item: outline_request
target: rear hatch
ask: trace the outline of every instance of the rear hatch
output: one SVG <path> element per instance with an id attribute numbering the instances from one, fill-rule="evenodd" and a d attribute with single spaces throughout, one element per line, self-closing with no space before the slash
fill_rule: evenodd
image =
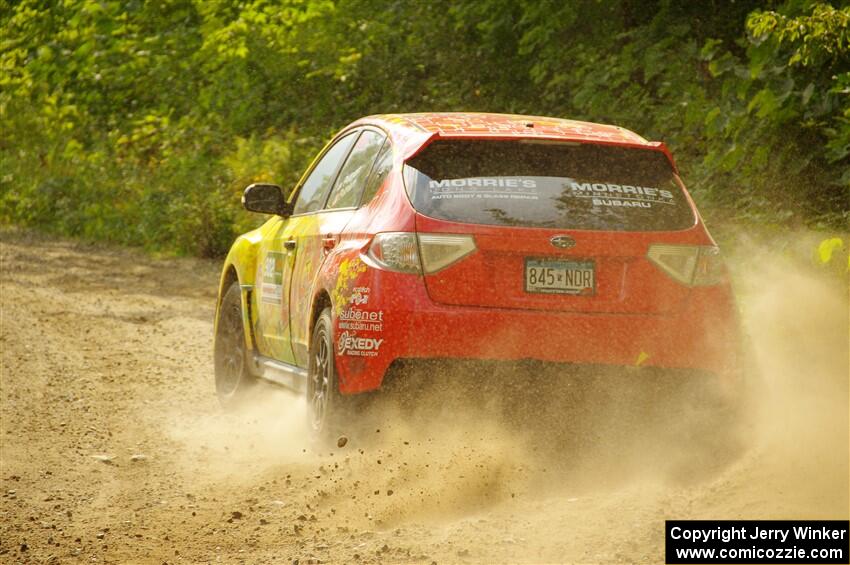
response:
<path id="1" fill-rule="evenodd" d="M 604 313 L 666 313 L 675 310 L 687 297 L 688 287 L 673 280 L 646 258 L 650 243 L 701 244 L 705 239 L 704 230 L 698 229 L 693 208 L 665 155 L 656 150 L 561 142 L 521 141 L 437 140 L 405 164 L 405 181 L 410 199 L 417 211 L 416 230 L 422 233 L 471 234 L 477 250 L 442 270 L 424 276 L 428 294 L 437 304 Z"/>

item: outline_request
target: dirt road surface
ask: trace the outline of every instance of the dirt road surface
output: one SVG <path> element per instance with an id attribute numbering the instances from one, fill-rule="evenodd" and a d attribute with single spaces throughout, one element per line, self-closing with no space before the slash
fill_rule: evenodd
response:
<path id="1" fill-rule="evenodd" d="M 285 563 L 662 562 L 664 519 L 848 518 L 847 291 L 777 260 L 763 261 L 750 249 L 738 283 L 764 381 L 734 448 L 705 447 L 720 429 L 688 428 L 688 410 L 679 415 L 682 431 L 661 441 L 654 432 L 625 434 L 634 424 L 618 419 L 627 398 L 597 408 L 609 418 L 581 431 L 582 442 L 564 441 L 572 428 L 559 429 L 540 444 L 531 444 L 509 423 L 481 414 L 414 423 L 397 414 L 370 440 L 315 455 L 304 442 L 302 403 L 285 393 L 266 388 L 253 410 L 227 415 L 218 407 L 212 382 L 211 337 L 218 264 L 192 259 L 152 259 L 137 251 L 99 247 L 2 230 L 2 387 L 0 402 L 0 562 L 79 563 Z"/>

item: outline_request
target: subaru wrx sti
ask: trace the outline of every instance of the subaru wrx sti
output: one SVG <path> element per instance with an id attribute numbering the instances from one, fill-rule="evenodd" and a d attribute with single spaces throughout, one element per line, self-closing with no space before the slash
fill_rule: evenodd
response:
<path id="1" fill-rule="evenodd" d="M 637 367 L 666 372 L 682 379 L 703 379 L 732 390 L 739 378 L 739 327 L 733 293 L 717 246 L 705 227 L 666 147 L 620 127 L 543 117 L 472 113 L 427 113 L 364 117 L 341 130 L 318 155 L 287 198 L 277 185 L 253 184 L 244 191 L 244 208 L 271 216 L 260 228 L 238 237 L 223 264 L 215 326 L 215 384 L 223 405 L 236 403 L 259 377 L 306 394 L 311 428 L 318 436 L 330 434 L 353 415 L 343 410 L 347 399 L 380 389 L 386 376 L 395 368 L 424 360 L 509 362 L 528 359 L 546 363 L 613 368 Z"/>

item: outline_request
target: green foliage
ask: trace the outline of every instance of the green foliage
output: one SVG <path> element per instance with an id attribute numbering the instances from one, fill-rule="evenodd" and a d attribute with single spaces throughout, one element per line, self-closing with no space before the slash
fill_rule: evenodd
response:
<path id="1" fill-rule="evenodd" d="M 401 2 L 386 0 L 247 0 L 239 3 L 222 0 L 69 0 L 0 2 L 0 220 L 71 235 L 201 255 L 223 254 L 235 235 L 262 220 L 239 210 L 240 191 L 251 181 L 276 181 L 288 189 L 327 137 L 347 122 L 365 114 L 402 111 L 473 110 L 543 114 L 619 124 L 670 144 L 704 213 L 765 222 L 844 226 L 850 221 L 850 9 L 819 1 L 789 0 L 783 3 L 743 0 L 714 11 L 699 3 L 652 1 L 456 0 Z"/>

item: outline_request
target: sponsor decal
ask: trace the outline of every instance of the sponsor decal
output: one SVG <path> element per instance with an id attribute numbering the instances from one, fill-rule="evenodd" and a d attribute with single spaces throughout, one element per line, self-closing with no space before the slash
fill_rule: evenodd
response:
<path id="1" fill-rule="evenodd" d="M 622 185 L 611 183 L 585 183 L 571 182 L 570 187 L 573 192 L 594 193 L 598 194 L 603 193 L 623 195 L 638 195 L 650 198 L 666 199 L 673 200 L 673 195 L 671 191 L 652 187 L 646 187 L 627 185 Z"/>
<path id="2" fill-rule="evenodd" d="M 383 332 L 384 311 L 378 311 L 362 310 L 354 308 L 349 308 L 339 313 L 338 320 L 339 329 L 347 330 Z"/>
<path id="3" fill-rule="evenodd" d="M 339 337 L 337 347 L 337 351 L 338 355 L 343 355 L 363 357 L 374 357 L 378 355 L 378 351 L 384 342 L 383 338 L 358 337 L 355 332 L 344 331 Z"/>
<path id="4" fill-rule="evenodd" d="M 448 179 L 437 181 L 432 179 L 429 183 L 429 188 L 447 190 L 446 189 L 467 187 L 492 188 L 500 187 L 507 188 L 537 188 L 536 180 L 513 177 L 469 177 L 471 178 Z"/>
<path id="5" fill-rule="evenodd" d="M 354 305 L 362 305 L 368 303 L 370 288 L 368 287 L 355 287 L 349 300 L 349 304 Z"/>
<path id="6" fill-rule="evenodd" d="M 361 331 L 372 332 L 383 332 L 384 312 L 381 310 L 365 310 L 356 307 L 368 304 L 369 300 L 370 287 L 361 286 L 353 288 L 347 307 L 338 312 L 337 317 L 337 322 L 339 330 L 345 330 L 353 332 Z"/>
<path id="7" fill-rule="evenodd" d="M 670 205 L 675 205 L 674 195 L 670 190 L 632 185 L 624 185 L 613 183 L 603 183 L 579 182 L 571 181 L 566 187 L 565 196 L 580 198 L 590 198 L 594 206 L 619 207 L 650 208 L 655 204 Z"/>
<path id="8" fill-rule="evenodd" d="M 282 285 L 285 255 L 280 253 L 273 252 L 269 252 L 262 265 L 261 301 L 265 303 L 278 304 L 282 303 L 283 286 Z"/>
<path id="9" fill-rule="evenodd" d="M 648 202 L 614 199 L 607 199 L 593 198 L 592 202 L 594 206 L 624 207 L 632 207 L 651 208 L 652 204 Z"/>
<path id="10" fill-rule="evenodd" d="M 537 181 L 531 178 L 513 177 L 472 177 L 467 178 L 436 180 L 429 180 L 429 187 L 431 200 L 450 199 L 517 199 L 536 200 L 540 198 L 537 189 Z"/>

